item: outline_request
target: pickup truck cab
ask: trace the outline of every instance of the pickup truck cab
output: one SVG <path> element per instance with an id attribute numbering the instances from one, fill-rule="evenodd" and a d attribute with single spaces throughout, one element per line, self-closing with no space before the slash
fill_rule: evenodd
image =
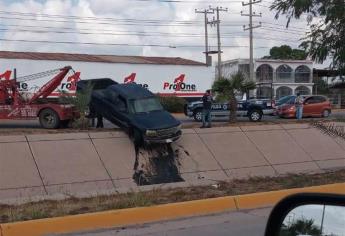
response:
<path id="1" fill-rule="evenodd" d="M 165 111 L 156 96 L 148 90 L 134 83 L 128 84 L 118 84 L 112 85 L 102 90 L 94 90 L 91 97 L 90 108 L 94 112 L 127 131 L 137 144 L 148 143 L 169 143 L 175 141 L 181 137 L 181 123 L 172 116 L 169 112 Z"/>
<path id="2" fill-rule="evenodd" d="M 238 101 L 238 105 L 237 116 L 248 117 L 250 121 L 257 122 L 261 120 L 264 115 L 272 115 L 274 112 L 274 103 L 269 99 L 251 99 L 245 100 Z M 185 115 L 189 117 L 193 117 L 195 121 L 202 122 L 202 115 L 203 105 L 202 101 L 195 101 L 197 102 L 192 102 L 186 105 L 184 111 Z M 229 103 L 213 103 L 211 113 L 212 118 L 220 118 L 229 117 L 230 113 L 230 107 Z"/>

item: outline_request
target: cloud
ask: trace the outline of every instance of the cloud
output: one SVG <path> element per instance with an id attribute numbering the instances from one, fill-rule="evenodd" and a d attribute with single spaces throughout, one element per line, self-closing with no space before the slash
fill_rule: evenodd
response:
<path id="1" fill-rule="evenodd" d="M 119 43 L 138 44 L 158 44 L 176 46 L 176 48 L 167 48 L 146 46 L 130 47 L 91 45 L 34 43 L 14 42 L 0 42 L 0 50 L 64 52 L 112 54 L 127 55 L 166 56 L 183 57 L 200 61 L 204 60 L 204 35 L 203 14 L 195 14 L 195 9 L 209 8 L 209 4 L 202 0 L 193 2 L 171 3 L 155 1 L 117 0 L 47 0 L 43 1 L 27 0 L 20 1 L 0 1 L 0 8 L 4 11 L 48 14 L 52 15 L 77 16 L 81 18 L 75 18 L 31 16 L 0 14 L 1 27 L 13 29 L 2 33 L 0 38 L 34 40 L 84 42 L 91 42 L 103 44 Z M 263 18 L 255 18 L 255 22 L 262 22 L 262 28 L 254 29 L 255 56 L 260 57 L 267 55 L 270 47 L 288 44 L 294 47 L 298 47 L 298 38 L 303 36 L 303 32 L 307 27 L 304 20 L 294 20 L 289 30 L 283 29 L 286 21 L 284 17 L 274 20 L 274 12 L 270 12 L 267 1 L 254 7 L 257 12 L 262 12 Z M 247 12 L 248 7 L 243 7 L 240 2 L 229 2 L 222 6 L 228 8 L 229 12 L 221 12 L 221 30 L 223 46 L 241 46 L 239 47 L 223 47 L 223 60 L 238 58 L 247 58 L 249 54 L 249 46 L 248 32 L 243 32 L 243 25 L 248 25 L 248 17 L 241 16 L 240 11 Z M 21 29 L 78 32 L 81 34 L 44 33 L 22 32 Z M 209 27 L 210 47 L 216 50 L 217 43 L 215 27 Z M 149 37 L 143 37 L 141 32 L 148 34 L 154 32 L 163 33 L 165 37 L 155 34 Z M 157 24 L 142 24 L 144 20 L 162 20 Z M 193 34 L 194 36 L 180 38 L 181 34 Z M 8 17 L 23 18 L 27 20 L 15 19 L 5 19 L 1 17 Z M 132 35 L 115 35 L 133 31 Z M 192 26 L 180 22 L 193 22 Z M 142 21 L 128 21 L 128 19 L 138 19 Z M 114 35 L 106 35 L 100 33 L 112 33 Z M 84 17 L 96 17 L 92 20 Z M 104 20 L 104 18 L 113 18 L 113 20 Z M 201 47 L 184 47 L 188 45 Z M 214 56 L 215 62 L 218 57 Z M 10 25 L 21 25 L 15 27 Z M 30 28 L 26 26 L 37 26 Z M 86 32 L 95 34 L 84 34 Z M 210 20 L 214 17 L 210 15 Z"/>

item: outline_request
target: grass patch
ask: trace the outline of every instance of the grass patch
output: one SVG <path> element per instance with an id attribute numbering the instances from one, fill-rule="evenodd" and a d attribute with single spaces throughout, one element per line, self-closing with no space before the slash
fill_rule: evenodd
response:
<path id="1" fill-rule="evenodd" d="M 158 188 L 149 191 L 141 192 L 134 192 L 83 198 L 70 197 L 69 199 L 55 201 L 51 200 L 47 200 L 16 205 L 0 205 L 0 223 L 4 223 L 44 218 L 78 214 L 108 210 L 149 206 L 153 205 L 202 199 L 244 194 L 285 189 L 320 185 L 345 182 L 345 169 L 325 173 L 311 174 L 294 174 L 277 177 L 259 177 L 218 182 L 217 186 L 194 186 L 194 187 L 162 189 Z"/>

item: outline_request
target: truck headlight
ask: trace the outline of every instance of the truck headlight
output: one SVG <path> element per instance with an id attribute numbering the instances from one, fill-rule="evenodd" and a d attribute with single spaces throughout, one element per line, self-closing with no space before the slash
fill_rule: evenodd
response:
<path id="1" fill-rule="evenodd" d="M 178 131 L 182 129 L 182 124 L 179 125 L 175 128 L 177 128 L 177 132 Z"/>
<path id="2" fill-rule="evenodd" d="M 146 136 L 156 136 L 157 135 L 157 131 L 155 130 L 146 130 Z"/>

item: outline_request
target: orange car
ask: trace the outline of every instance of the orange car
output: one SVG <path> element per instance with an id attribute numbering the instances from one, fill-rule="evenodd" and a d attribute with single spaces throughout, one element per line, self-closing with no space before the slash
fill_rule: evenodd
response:
<path id="1" fill-rule="evenodd" d="M 310 96 L 306 96 L 303 103 L 303 117 L 328 117 L 331 113 L 331 105 L 329 101 L 325 96 L 317 95 L 314 95 Z M 288 118 L 295 118 L 296 116 L 296 109 L 295 107 L 294 100 L 293 100 L 288 103 L 279 107 L 278 108 L 276 112 L 278 116 Z"/>

